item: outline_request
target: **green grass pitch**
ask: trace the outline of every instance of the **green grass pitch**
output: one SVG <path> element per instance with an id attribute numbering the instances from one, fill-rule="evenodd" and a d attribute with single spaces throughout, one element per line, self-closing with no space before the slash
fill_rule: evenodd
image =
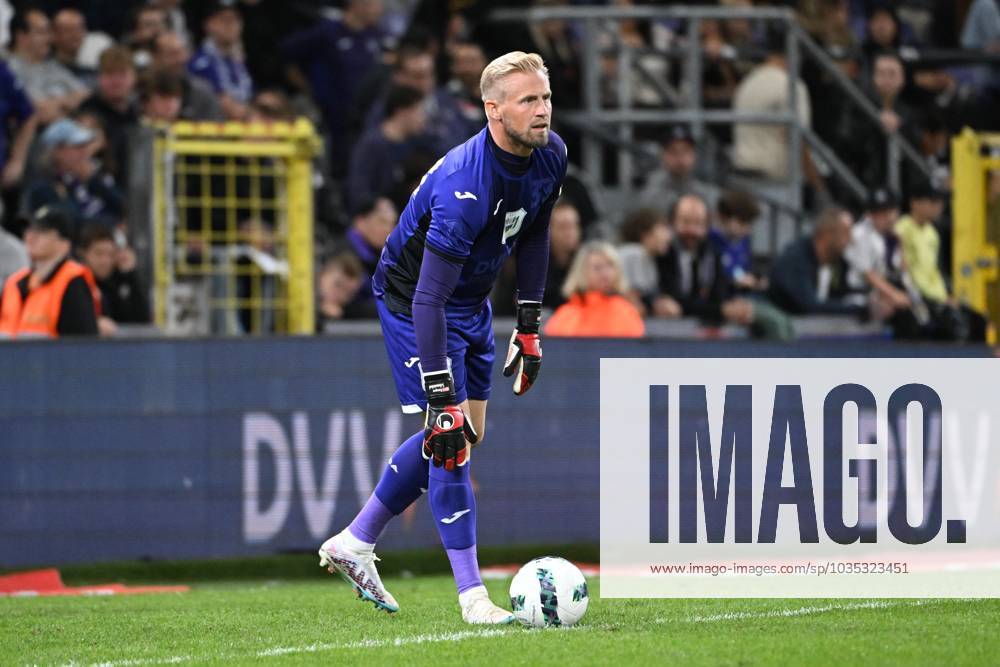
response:
<path id="1" fill-rule="evenodd" d="M 386 584 L 400 602 L 401 612 L 391 616 L 357 600 L 346 583 L 317 569 L 315 577 L 269 581 L 265 579 L 196 584 L 190 593 L 120 597 L 0 599 L 0 665 L 59 664 L 124 666 L 167 664 L 290 664 L 509 665 L 608 665 L 612 664 L 715 665 L 995 665 L 1000 654 L 1000 600 L 601 600 L 598 581 L 591 579 L 591 606 L 581 625 L 570 629 L 531 630 L 519 627 L 474 627 L 461 622 L 451 578 L 442 574 L 386 578 Z M 487 581 L 493 600 L 504 605 L 508 580 Z"/>

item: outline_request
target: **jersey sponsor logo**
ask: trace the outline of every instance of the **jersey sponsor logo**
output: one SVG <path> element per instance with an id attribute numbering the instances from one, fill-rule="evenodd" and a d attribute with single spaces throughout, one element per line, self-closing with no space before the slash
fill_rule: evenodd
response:
<path id="1" fill-rule="evenodd" d="M 527 212 L 523 207 L 515 211 L 507 213 L 505 217 L 504 228 L 501 241 L 501 245 L 505 245 L 508 238 L 515 236 L 520 230 Z"/>
<path id="2" fill-rule="evenodd" d="M 452 524 L 460 518 L 471 511 L 471 509 L 465 509 L 454 512 L 450 517 L 441 518 L 440 522 L 446 524 Z"/>
<path id="3" fill-rule="evenodd" d="M 478 201 L 477 196 L 469 191 L 461 192 L 455 191 L 454 194 L 457 199 L 462 200 L 466 199 L 470 199 Z"/>
<path id="4" fill-rule="evenodd" d="M 406 368 L 412 368 L 414 364 L 415 364 L 419 361 L 419 357 L 412 357 L 407 360 L 404 364 Z"/>

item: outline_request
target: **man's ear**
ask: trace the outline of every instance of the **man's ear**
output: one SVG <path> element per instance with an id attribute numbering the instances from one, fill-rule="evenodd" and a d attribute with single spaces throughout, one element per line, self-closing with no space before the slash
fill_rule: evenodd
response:
<path id="1" fill-rule="evenodd" d="M 496 102 L 492 100 L 487 100 L 485 103 L 485 108 L 488 118 L 492 120 L 500 120 L 501 116 L 499 108 Z"/>

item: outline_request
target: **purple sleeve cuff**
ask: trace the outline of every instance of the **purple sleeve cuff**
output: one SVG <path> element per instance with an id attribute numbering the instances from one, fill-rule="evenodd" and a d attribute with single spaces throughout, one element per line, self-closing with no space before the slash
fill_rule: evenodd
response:
<path id="1" fill-rule="evenodd" d="M 425 247 L 418 281 L 415 290 L 412 306 L 412 315 L 421 370 L 425 373 L 447 370 L 447 326 L 444 307 L 447 300 L 455 289 L 462 271 L 462 265 L 451 262 Z"/>

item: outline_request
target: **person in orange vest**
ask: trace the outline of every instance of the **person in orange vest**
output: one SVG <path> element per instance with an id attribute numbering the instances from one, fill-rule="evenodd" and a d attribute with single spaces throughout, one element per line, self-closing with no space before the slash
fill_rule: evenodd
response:
<path id="1" fill-rule="evenodd" d="M 601 241 L 591 241 L 580 248 L 570 269 L 563 287 L 563 293 L 569 300 L 557 309 L 545 327 L 546 334 L 554 336 L 579 337 L 641 337 L 644 333 L 644 323 L 638 310 L 624 295 L 628 288 L 617 252 L 611 244 Z"/>
<path id="2" fill-rule="evenodd" d="M 98 335 L 99 300 L 95 297 L 99 292 L 90 270 L 70 258 L 70 239 L 71 220 L 64 212 L 44 206 L 35 213 L 25 233 L 25 244 L 32 265 L 16 272 L 8 278 L 0 295 L 0 339 L 51 338 L 72 335 Z"/>

